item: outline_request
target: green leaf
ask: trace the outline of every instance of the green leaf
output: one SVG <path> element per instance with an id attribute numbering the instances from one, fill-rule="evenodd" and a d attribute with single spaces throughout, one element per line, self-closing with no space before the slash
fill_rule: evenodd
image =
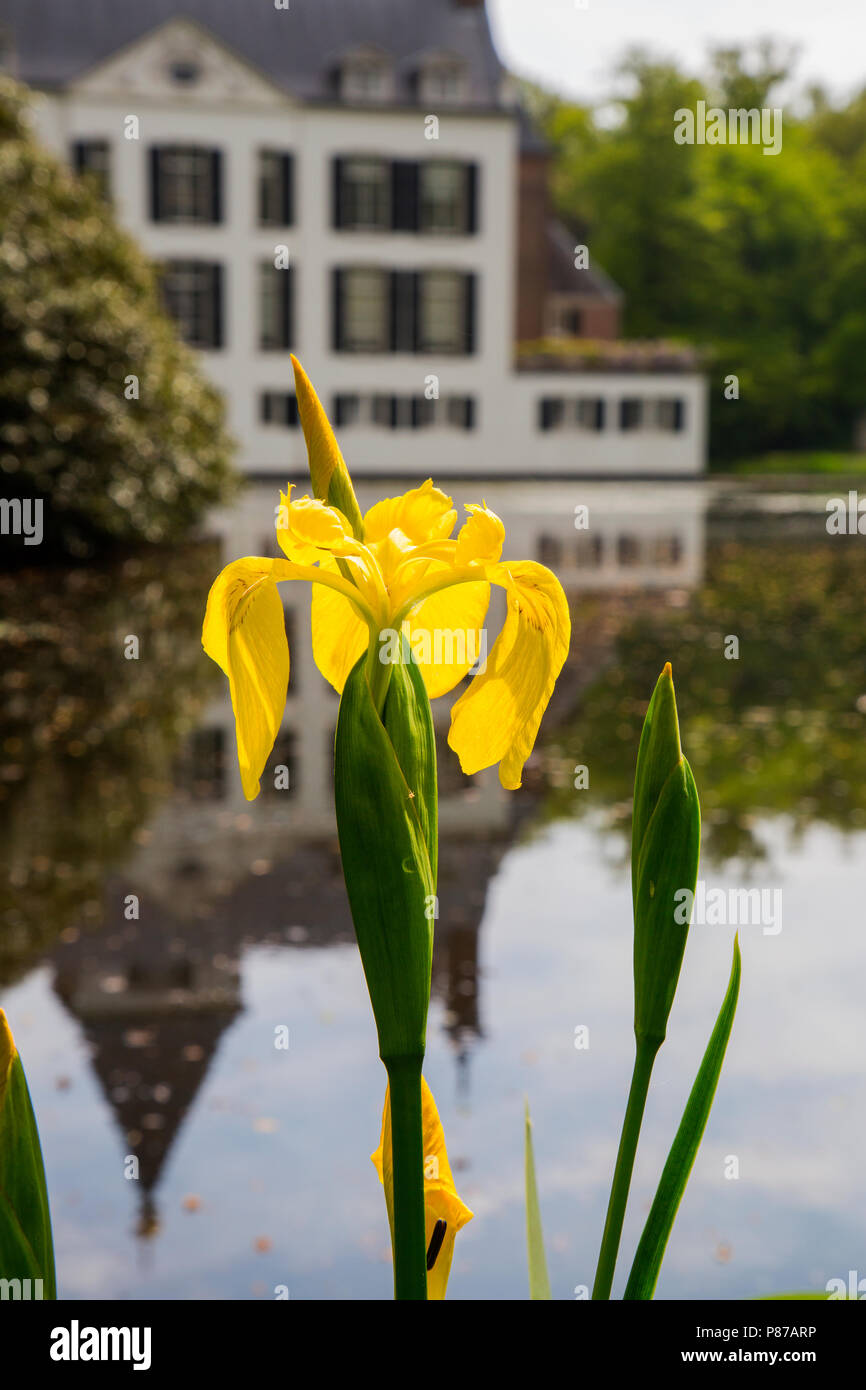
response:
<path id="1" fill-rule="evenodd" d="M 358 943 L 376 1022 L 382 1059 L 424 1056 L 431 973 L 436 851 L 435 748 L 430 707 L 420 674 L 404 644 L 404 661 L 393 665 L 382 722 L 378 716 L 368 686 L 364 655 L 349 674 L 341 699 L 335 743 L 335 806 L 343 870 Z"/>
<path id="2" fill-rule="evenodd" d="M 384 726 L 390 737 L 398 763 L 405 772 L 415 795 L 415 806 L 425 838 L 434 888 L 438 877 L 438 809 L 436 744 L 430 702 L 420 670 L 411 653 L 410 643 L 403 636 L 403 664 L 394 670 L 401 675 L 389 683 L 383 714 Z"/>
<path id="3" fill-rule="evenodd" d="M 626 1300 L 648 1300 L 653 1296 L 666 1246 L 707 1122 L 718 1082 L 736 1010 L 741 972 L 741 959 L 738 941 L 735 937 L 732 968 L 727 991 L 661 1177 L 653 1203 L 637 1249 L 624 1296 Z"/>
<path id="4" fill-rule="evenodd" d="M 530 1300 L 552 1300 L 550 1285 L 544 1246 L 536 1179 L 532 1138 L 532 1124 L 527 1100 L 525 1112 L 525 1168 L 527 1231 L 527 1245 Z"/>
<path id="5" fill-rule="evenodd" d="M 649 823 L 669 774 L 682 758 L 675 694 L 670 663 L 666 663 L 655 688 L 646 713 L 640 740 L 635 775 L 632 832 L 632 878 L 633 896 L 636 896 L 637 870 L 641 848 Z"/>
<path id="6" fill-rule="evenodd" d="M 634 943 L 635 1031 L 638 1041 L 650 1041 L 657 1047 L 663 1042 L 681 968 L 688 933 L 699 862 L 701 824 L 699 799 L 691 769 L 683 756 L 669 774 L 659 794 L 642 841 L 637 868 L 634 902 Z"/>
<path id="7" fill-rule="evenodd" d="M 42 1298 L 56 1299 L 55 1266 L 48 1199 L 38 1131 L 25 1076 L 4 1012 L 0 1009 L 0 1279 L 42 1281 Z"/>

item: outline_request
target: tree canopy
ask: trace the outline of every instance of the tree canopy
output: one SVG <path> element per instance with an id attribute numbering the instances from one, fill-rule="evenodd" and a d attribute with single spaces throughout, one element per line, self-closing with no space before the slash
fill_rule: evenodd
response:
<path id="1" fill-rule="evenodd" d="M 45 535 L 41 556 L 91 554 L 113 543 L 168 542 L 184 536 L 208 507 L 227 498 L 233 488 L 232 443 L 224 431 L 224 407 L 218 391 L 203 378 L 193 354 L 179 342 L 174 326 L 161 307 L 154 270 L 131 237 L 120 229 L 93 181 L 76 177 L 37 143 L 28 125 L 24 91 L 9 79 L 0 79 L 0 491 L 8 498 L 42 499 Z M 35 547 L 23 552 L 29 562 L 37 558 Z M 14 538 L 4 536 L 4 554 Z"/>
<path id="2" fill-rule="evenodd" d="M 792 95 L 793 52 L 766 41 L 752 50 L 734 47 L 712 51 L 708 75 L 699 77 L 642 52 L 630 52 L 615 72 L 609 99 L 594 106 L 580 105 L 529 87 L 527 99 L 554 151 L 554 197 L 559 212 L 585 239 L 592 252 L 626 294 L 625 333 L 640 337 L 680 338 L 706 349 L 711 382 L 711 448 L 718 459 L 771 449 L 850 446 L 855 425 L 866 407 L 866 153 L 866 91 L 836 106 L 820 89 Z M 698 99 L 720 109 L 782 108 L 782 151 L 766 156 L 759 144 L 677 144 L 674 139 L 675 112 L 695 109 Z M 739 377 L 739 400 L 726 399 L 723 384 L 730 373 Z"/>

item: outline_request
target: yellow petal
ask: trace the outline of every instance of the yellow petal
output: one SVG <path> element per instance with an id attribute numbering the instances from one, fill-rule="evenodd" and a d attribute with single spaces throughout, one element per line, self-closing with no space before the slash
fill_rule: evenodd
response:
<path id="1" fill-rule="evenodd" d="M 484 652 L 482 644 L 487 639 L 484 624 L 490 597 L 490 585 L 483 578 L 480 582 L 452 586 L 435 593 L 421 603 L 409 618 L 408 633 L 413 653 L 422 673 L 429 698 L 434 699 L 454 689 Z M 447 574 L 449 566 L 436 564 L 429 567 L 425 577 L 429 578 L 441 568 L 443 574 Z"/>
<path id="2" fill-rule="evenodd" d="M 276 527 L 278 543 L 289 560 L 313 564 L 323 552 L 343 555 L 357 548 L 352 538 L 350 524 L 339 510 L 317 499 L 303 497 L 291 502 L 291 484 L 288 493 L 281 495 Z"/>
<path id="3" fill-rule="evenodd" d="M 457 1193 L 447 1154 L 444 1135 L 434 1098 L 426 1081 L 422 1078 L 422 1109 L 426 1240 L 429 1247 L 437 1222 L 441 1220 L 447 1224 L 444 1239 L 432 1269 L 427 1274 L 428 1300 L 444 1300 L 451 1265 L 456 1234 L 473 1217 L 473 1213 L 462 1201 Z M 379 1147 L 371 1156 L 384 1188 L 390 1225 L 393 1233 L 393 1179 L 390 1092 L 389 1088 L 386 1093 Z"/>
<path id="4" fill-rule="evenodd" d="M 505 537 L 505 528 L 500 518 L 486 507 L 475 504 L 468 504 L 466 508 L 470 515 L 458 534 L 456 547 L 455 564 L 460 567 L 476 561 L 486 563 L 496 563 L 500 559 Z"/>
<path id="5" fill-rule="evenodd" d="M 548 569 L 530 561 L 489 569 L 489 577 L 505 587 L 509 596 L 507 620 L 488 658 L 486 670 L 477 676 L 453 707 L 449 744 L 459 757 L 463 771 L 469 775 L 500 762 L 500 781 L 506 789 L 519 788 L 523 766 L 533 747 L 542 717 L 569 649 L 570 620 L 567 600 L 558 580 Z"/>
<path id="6" fill-rule="evenodd" d="M 12 1067 L 18 1052 L 4 1011 L 0 1008 L 0 1113 L 2 1109 Z"/>
<path id="7" fill-rule="evenodd" d="M 314 660 L 321 673 L 340 694 L 350 672 L 370 643 L 370 633 L 367 625 L 346 597 L 335 591 L 315 583 L 313 589 L 311 613 L 312 640 Z M 336 562 L 324 559 L 318 568 L 337 570 Z"/>
<path id="8" fill-rule="evenodd" d="M 451 498 L 433 486 L 432 480 L 428 479 L 424 484 L 398 497 L 384 499 L 373 506 L 364 517 L 365 538 L 368 543 L 384 541 L 393 530 L 399 530 L 415 547 L 431 541 L 448 539 L 458 518 Z"/>
<path id="9" fill-rule="evenodd" d="M 244 793 L 248 801 L 258 796 L 260 778 L 282 723 L 289 678 L 289 654 L 285 631 L 284 609 L 274 578 L 275 566 L 284 566 L 285 562 L 253 557 L 234 562 L 223 570 L 210 590 L 202 635 L 204 650 L 220 666 L 229 680 L 236 727 L 239 763 Z"/>

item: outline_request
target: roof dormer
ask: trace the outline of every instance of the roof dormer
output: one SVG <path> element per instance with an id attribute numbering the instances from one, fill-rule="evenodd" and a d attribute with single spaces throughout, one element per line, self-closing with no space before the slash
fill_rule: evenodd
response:
<path id="1" fill-rule="evenodd" d="M 436 51 L 424 55 L 417 65 L 415 81 L 418 98 L 422 104 L 433 107 L 458 106 L 466 103 L 469 96 L 469 75 L 466 61 L 454 52 Z"/>
<path id="2" fill-rule="evenodd" d="M 393 61 L 385 51 L 371 45 L 362 45 L 342 55 L 337 67 L 338 89 L 341 100 L 351 104 L 366 104 L 377 105 L 391 102 L 395 95 L 395 78 Z"/>

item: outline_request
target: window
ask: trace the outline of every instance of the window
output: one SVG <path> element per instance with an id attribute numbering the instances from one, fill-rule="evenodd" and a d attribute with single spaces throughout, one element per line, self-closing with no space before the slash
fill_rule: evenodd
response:
<path id="1" fill-rule="evenodd" d="M 89 175 L 96 179 L 101 195 L 107 200 L 110 195 L 110 143 L 106 140 L 98 139 L 76 140 L 72 148 L 73 167 L 79 176 Z"/>
<path id="2" fill-rule="evenodd" d="M 563 556 L 563 548 L 560 539 L 544 533 L 539 539 L 538 546 L 538 559 L 540 563 L 548 567 L 561 567 Z"/>
<path id="3" fill-rule="evenodd" d="M 389 278 L 386 272 L 377 268 L 357 268 L 337 272 L 337 349 L 348 351 L 384 352 L 389 350 L 390 342 Z"/>
<path id="4" fill-rule="evenodd" d="M 675 432 L 682 431 L 684 424 L 684 406 L 682 401 L 677 399 L 661 399 L 655 402 L 655 424 L 658 429 Z"/>
<path id="5" fill-rule="evenodd" d="M 476 163 L 442 160 L 389 160 L 374 156 L 338 157 L 334 162 L 334 227 L 345 230 L 422 232 L 437 235 L 467 235 L 477 232 L 479 168 Z"/>
<path id="6" fill-rule="evenodd" d="M 431 353 L 462 353 L 468 351 L 467 340 L 469 336 L 468 320 L 470 312 L 468 302 L 470 277 L 454 271 L 436 270 L 427 272 L 421 276 L 419 300 L 418 350 Z"/>
<path id="7" fill-rule="evenodd" d="M 620 565 L 624 567 L 634 567 L 640 562 L 640 546 L 638 540 L 633 536 L 625 534 L 618 537 L 617 544 L 617 557 Z"/>
<path id="8" fill-rule="evenodd" d="M 382 59 L 373 56 L 352 58 L 344 63 L 341 74 L 340 93 L 343 100 L 348 102 L 371 103 L 386 101 L 393 95 L 393 85 L 390 65 Z"/>
<path id="9" fill-rule="evenodd" d="M 361 416 L 361 397 L 357 394 L 336 394 L 334 401 L 334 420 L 337 427 L 359 424 Z"/>
<path id="10" fill-rule="evenodd" d="M 391 173 L 388 161 L 374 157 L 357 157 L 335 160 L 336 198 L 334 224 L 339 228 L 355 230 L 386 230 L 391 228 Z"/>
<path id="11" fill-rule="evenodd" d="M 465 353 L 474 351 L 475 275 L 450 270 L 389 272 L 377 267 L 359 267 L 334 271 L 334 297 L 333 314 L 335 351 Z"/>
<path id="12" fill-rule="evenodd" d="M 430 64 L 421 72 L 419 85 L 422 98 L 427 103 L 455 104 L 464 99 L 466 94 L 465 69 L 461 63 L 436 62 Z"/>
<path id="13" fill-rule="evenodd" d="M 179 85 L 186 86 L 194 85 L 200 78 L 200 68 L 194 60 L 178 60 L 171 64 L 169 70 L 172 81 Z"/>
<path id="14" fill-rule="evenodd" d="M 421 231 L 434 234 L 457 234 L 469 230 L 469 171 L 475 167 L 439 160 L 424 162 L 420 167 L 420 196 L 419 223 Z"/>
<path id="15" fill-rule="evenodd" d="M 583 316 L 582 311 L 577 308 L 563 307 L 560 311 L 558 332 L 563 336 L 578 337 L 582 334 Z"/>
<path id="16" fill-rule="evenodd" d="M 190 346 L 202 349 L 215 349 L 223 346 L 223 281 L 222 266 L 214 263 L 190 260 L 175 260 L 164 263 L 162 278 L 162 291 L 167 310 L 177 323 L 182 336 Z"/>
<path id="17" fill-rule="evenodd" d="M 262 261 L 259 266 L 259 291 L 260 331 L 259 346 L 262 351 L 288 351 L 292 345 L 292 289 L 293 273 L 291 268 L 279 268 L 271 261 Z"/>
<path id="18" fill-rule="evenodd" d="M 575 417 L 578 428 L 595 431 L 603 431 L 605 416 L 605 404 L 602 399 L 594 398 L 579 398 L 575 404 Z"/>
<path id="19" fill-rule="evenodd" d="M 682 543 L 677 535 L 654 538 L 652 545 L 652 562 L 660 567 L 674 567 L 679 563 L 682 557 Z"/>
<path id="20" fill-rule="evenodd" d="M 222 219 L 221 203 L 222 165 L 221 153 L 216 150 L 190 146 L 165 146 L 151 149 L 151 215 L 155 222 L 219 223 Z"/>
<path id="21" fill-rule="evenodd" d="M 620 430 L 630 430 L 640 428 L 643 422 L 643 402 L 636 398 L 626 398 L 620 401 Z"/>
<path id="22" fill-rule="evenodd" d="M 201 728 L 193 732 L 182 747 L 174 765 L 174 778 L 176 787 L 192 799 L 213 801 L 225 797 L 226 780 L 225 734 L 222 728 Z"/>
<path id="23" fill-rule="evenodd" d="M 372 408 L 372 420 L 375 425 L 386 428 L 395 428 L 397 423 L 398 407 L 398 397 L 389 395 L 378 395 L 373 397 Z"/>
<path id="24" fill-rule="evenodd" d="M 578 568 L 598 568 L 602 564 L 604 549 L 602 537 L 585 535 L 577 538 L 575 549 L 575 560 Z"/>
<path id="25" fill-rule="evenodd" d="M 263 423 L 286 427 L 297 428 L 299 424 L 299 418 L 297 400 L 294 394 L 280 391 L 266 391 L 260 395 L 260 418 Z"/>
<path id="26" fill-rule="evenodd" d="M 539 403 L 539 428 L 544 431 L 562 428 L 565 420 L 565 401 L 557 398 L 542 398 Z"/>
<path id="27" fill-rule="evenodd" d="M 340 393 L 334 397 L 334 417 L 336 426 L 368 425 L 386 429 L 446 427 L 452 429 L 468 430 L 475 427 L 475 400 L 471 397 L 446 397 L 428 400 L 426 396 L 364 395 L 357 393 Z"/>
<path id="28" fill-rule="evenodd" d="M 258 223 L 264 227 L 278 227 L 291 225 L 294 216 L 293 201 L 293 160 L 290 154 L 263 149 L 259 152 L 258 171 Z"/>
<path id="29" fill-rule="evenodd" d="M 449 426 L 464 430 L 472 430 L 475 425 L 475 400 L 471 397 L 449 397 L 447 401 L 447 422 Z"/>

